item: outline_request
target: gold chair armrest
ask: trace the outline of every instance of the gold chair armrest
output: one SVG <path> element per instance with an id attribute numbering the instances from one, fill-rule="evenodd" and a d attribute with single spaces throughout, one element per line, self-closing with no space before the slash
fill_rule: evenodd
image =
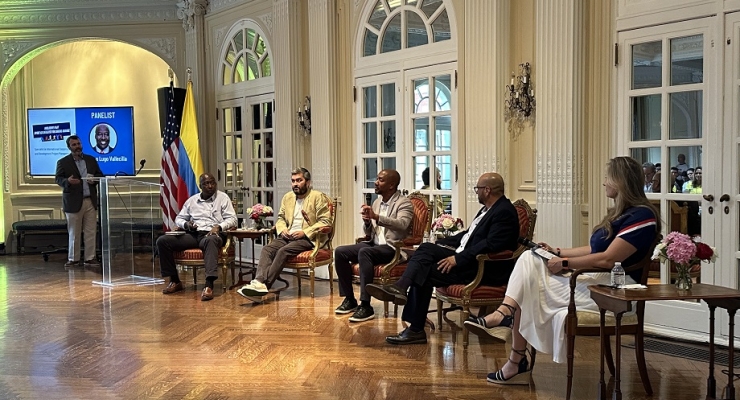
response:
<path id="1" fill-rule="evenodd" d="M 390 272 L 400 261 L 401 248 L 403 247 L 403 243 L 399 242 L 391 244 L 395 248 L 395 252 L 392 260 L 381 268 L 381 279 L 386 280 L 390 278 Z"/>

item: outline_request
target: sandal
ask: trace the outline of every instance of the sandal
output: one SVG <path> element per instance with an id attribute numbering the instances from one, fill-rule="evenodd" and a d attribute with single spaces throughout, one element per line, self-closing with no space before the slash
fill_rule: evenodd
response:
<path id="1" fill-rule="evenodd" d="M 495 326 L 488 327 L 484 317 L 469 317 L 464 323 L 465 327 L 471 332 L 479 336 L 488 335 L 501 340 L 506 341 L 511 335 L 511 329 L 514 323 L 514 315 L 516 311 L 516 308 L 510 305 L 502 303 L 501 305 L 509 309 L 511 314 L 507 315 L 497 309 L 493 312 L 497 312 L 503 316 L 502 320 Z"/>
<path id="2" fill-rule="evenodd" d="M 518 364 L 518 372 L 509 378 L 505 378 L 504 375 L 503 368 L 487 375 L 487 381 L 493 383 L 505 385 L 529 385 L 531 378 L 531 370 L 525 353 L 530 350 L 527 348 L 521 350 L 512 349 L 513 352 L 523 356 L 518 363 L 509 358 L 508 362 Z"/>

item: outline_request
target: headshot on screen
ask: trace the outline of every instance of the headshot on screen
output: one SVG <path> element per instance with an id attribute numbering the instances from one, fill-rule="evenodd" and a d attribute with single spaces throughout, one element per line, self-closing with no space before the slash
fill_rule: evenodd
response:
<path id="1" fill-rule="evenodd" d="M 117 135 L 114 128 L 110 125 L 106 123 L 99 123 L 93 127 L 90 133 L 90 144 L 94 151 L 100 154 L 107 154 L 113 151 L 117 143 Z"/>

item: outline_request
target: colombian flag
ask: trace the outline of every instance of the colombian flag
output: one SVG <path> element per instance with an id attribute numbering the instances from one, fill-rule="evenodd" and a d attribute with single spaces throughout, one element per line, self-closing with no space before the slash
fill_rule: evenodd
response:
<path id="1" fill-rule="evenodd" d="M 180 208 L 189 197 L 200 192 L 199 185 L 199 178 L 204 172 L 199 146 L 198 128 L 197 124 L 192 82 L 190 79 L 187 84 L 186 96 L 183 109 L 178 157 L 178 166 L 179 176 L 183 185 L 178 190 L 178 203 Z"/>

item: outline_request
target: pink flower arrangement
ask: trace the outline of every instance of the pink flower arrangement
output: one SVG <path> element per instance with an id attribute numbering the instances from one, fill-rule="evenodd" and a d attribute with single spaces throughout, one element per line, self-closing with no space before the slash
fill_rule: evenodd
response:
<path id="1" fill-rule="evenodd" d="M 249 214 L 251 219 L 256 220 L 260 219 L 262 217 L 271 216 L 273 215 L 273 211 L 272 207 L 263 205 L 259 203 L 247 209 L 246 213 Z"/>
<path id="2" fill-rule="evenodd" d="M 449 214 L 444 213 L 439 216 L 433 223 L 431 229 L 435 232 L 439 232 L 449 234 L 455 232 L 464 228 L 464 223 L 460 218 L 456 218 Z"/>
<path id="3" fill-rule="evenodd" d="M 709 246 L 703 243 L 692 240 L 688 235 L 675 231 L 668 234 L 665 239 L 656 246 L 652 259 L 657 260 L 664 261 L 668 260 L 682 266 L 690 266 L 698 263 L 702 261 L 707 262 L 715 262 L 718 257 L 715 248 Z"/>

